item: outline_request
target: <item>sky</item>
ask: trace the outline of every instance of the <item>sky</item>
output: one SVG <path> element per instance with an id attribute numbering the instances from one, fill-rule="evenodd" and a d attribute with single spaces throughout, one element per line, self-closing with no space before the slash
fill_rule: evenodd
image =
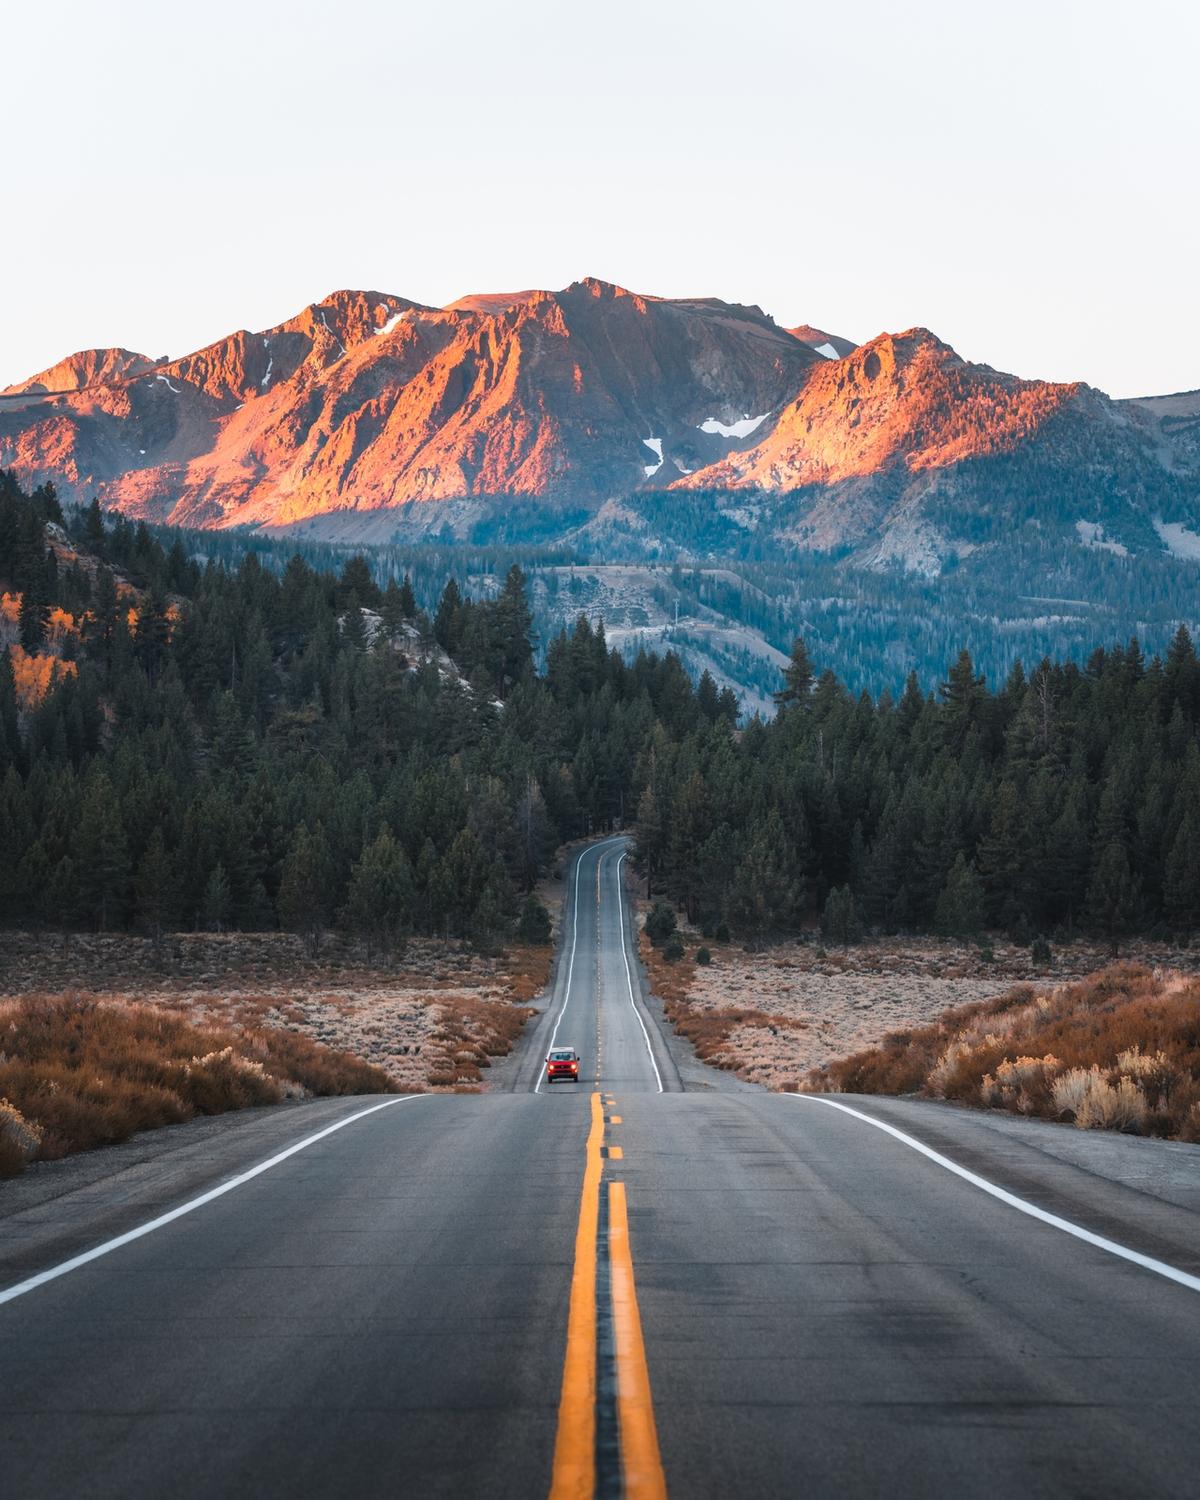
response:
<path id="1" fill-rule="evenodd" d="M 761 306 L 785 326 L 808 322 L 859 341 L 922 323 L 970 358 L 1032 378 L 1084 380 L 1118 396 L 1200 388 L 1199 7 L 1191 0 L 907 1 L 809 4 L 809 0 L 629 0 L 438 4 L 242 0 L 183 7 L 150 0 L 62 1 L 6 8 L 2 269 L 7 313 L 0 338 L 0 386 L 28 376 L 76 349 L 113 344 L 175 357 L 241 327 L 267 328 L 340 286 L 391 292 L 438 306 L 469 292 L 563 286 L 588 274 L 655 295 L 711 295 Z"/>

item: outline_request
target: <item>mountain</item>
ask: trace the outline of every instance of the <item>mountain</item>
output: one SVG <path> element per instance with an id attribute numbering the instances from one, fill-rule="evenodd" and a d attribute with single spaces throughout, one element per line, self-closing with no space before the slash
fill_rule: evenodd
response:
<path id="1" fill-rule="evenodd" d="M 703 495 L 723 549 L 828 552 L 876 569 L 896 564 L 931 576 L 1018 532 L 1109 553 L 1200 557 L 1200 401 L 1194 393 L 1116 402 L 1087 385 L 1024 380 L 966 360 L 925 328 L 881 335 L 860 346 L 809 323 L 785 330 L 759 309 L 709 298 L 650 298 L 589 277 L 562 290 L 472 294 L 440 309 L 381 292 L 339 291 L 265 332 L 241 331 L 180 359 L 153 361 L 124 349 L 85 351 L 0 396 L 0 463 L 28 484 L 52 478 L 67 499 L 100 501 L 134 516 L 203 528 L 256 526 L 354 542 L 415 532 L 465 536 L 503 521 L 508 540 L 546 539 L 581 525 L 589 543 L 640 532 L 646 555 L 661 557 L 681 515 L 691 536 L 706 534 L 681 491 Z M 679 495 L 674 512 L 652 496 Z"/>
<path id="2" fill-rule="evenodd" d="M 24 381 L 0 391 L 0 396 L 36 395 L 77 391 L 122 380 L 150 369 L 157 362 L 149 357 L 124 348 L 107 348 L 80 351 L 68 356 L 53 366 Z"/>
<path id="3" fill-rule="evenodd" d="M 858 561 L 873 565 L 893 563 L 935 574 L 949 557 L 964 558 L 998 531 L 1029 521 L 1073 530 L 1080 543 L 1126 551 L 1188 548 L 1200 517 L 1199 411 L 1186 396 L 1117 403 L 1087 385 L 1024 380 L 966 361 L 925 328 L 882 335 L 837 360 L 828 360 L 808 372 L 795 396 L 753 444 L 679 480 L 676 487 L 788 495 L 788 502 L 774 511 L 773 524 L 781 539 L 798 548 L 825 551 L 852 549 Z"/>
<path id="4" fill-rule="evenodd" d="M 52 477 L 71 499 L 91 496 L 136 516 L 201 526 L 287 524 L 330 513 L 372 511 L 414 500 L 523 495 L 591 501 L 699 467 L 723 456 L 786 399 L 819 356 L 757 309 L 706 299 L 658 299 L 589 279 L 559 291 L 465 298 L 450 308 L 434 309 L 380 293 L 339 292 L 265 333 L 240 332 L 196 353 L 108 383 L 18 404 L 0 402 L 0 463 L 30 482 Z"/>

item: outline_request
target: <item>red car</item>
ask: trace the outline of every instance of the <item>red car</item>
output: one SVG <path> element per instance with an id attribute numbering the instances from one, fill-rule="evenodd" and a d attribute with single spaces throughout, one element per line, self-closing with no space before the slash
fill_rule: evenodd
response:
<path id="1" fill-rule="evenodd" d="M 546 1058 L 546 1082 L 551 1083 L 557 1080 L 578 1081 L 579 1073 L 579 1056 L 573 1048 L 565 1047 L 553 1048 Z"/>

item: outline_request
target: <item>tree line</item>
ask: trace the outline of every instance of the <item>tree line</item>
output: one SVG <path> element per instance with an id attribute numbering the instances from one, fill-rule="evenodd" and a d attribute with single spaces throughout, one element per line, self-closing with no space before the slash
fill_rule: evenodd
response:
<path id="1" fill-rule="evenodd" d="M 922 693 L 914 674 L 901 695 L 851 695 L 831 672 L 815 673 L 804 641 L 796 641 L 772 722 L 753 721 L 736 737 L 716 727 L 678 739 L 657 735 L 640 766 L 636 830 L 639 861 L 652 887 L 673 896 L 708 931 L 723 921 L 744 937 L 761 938 L 811 925 L 820 912 L 826 933 L 844 942 L 869 928 L 965 936 L 999 928 L 1023 943 L 1050 933 L 1099 932 L 1113 943 L 1132 930 L 1185 937 L 1200 926 L 1200 666 L 1188 630 L 1181 626 L 1165 656 L 1147 661 L 1137 641 L 1093 653 L 1085 666 L 1044 660 L 1028 675 L 1018 663 L 998 689 L 990 689 L 963 651 L 936 692 Z"/>
<path id="2" fill-rule="evenodd" d="M 10 650 L 0 650 L 0 922 L 126 930 L 291 928 L 315 945 L 325 927 L 345 927 L 382 952 L 416 931 L 491 940 L 516 930 L 545 935 L 545 914 L 529 896 L 562 841 L 629 826 L 651 894 L 671 896 L 696 923 L 755 941 L 816 926 L 843 941 L 868 928 L 966 935 L 990 927 L 1022 937 L 1083 930 L 1187 935 L 1200 924 L 1200 663 L 1184 628 L 1161 658 L 1147 659 L 1137 642 L 1095 652 L 1084 665 L 1046 660 L 990 688 L 964 651 L 932 693 L 912 676 L 901 694 L 853 694 L 797 640 L 772 719 L 739 725 L 737 700 L 705 674 L 694 685 L 674 653 L 625 661 L 585 617 L 549 641 L 540 673 L 522 571 L 513 566 L 495 597 L 471 600 L 450 577 L 434 610 L 421 609 L 407 577 L 380 584 L 362 557 L 319 571 L 297 556 L 279 571 L 247 553 L 235 565 L 192 557 L 181 542 L 91 508 L 64 517 L 49 486 L 28 495 L 0 474 L 0 586 L 20 600 L 13 650 L 57 652 L 72 665 L 35 704 L 19 704 Z"/>

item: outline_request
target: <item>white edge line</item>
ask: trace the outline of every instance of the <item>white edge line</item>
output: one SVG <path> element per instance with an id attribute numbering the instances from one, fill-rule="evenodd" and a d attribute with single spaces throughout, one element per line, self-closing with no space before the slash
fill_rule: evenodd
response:
<path id="1" fill-rule="evenodd" d="M 618 918 L 621 941 L 622 955 L 624 961 L 631 1006 L 642 1030 L 647 1050 L 656 1078 L 660 1095 L 664 1092 L 662 1078 L 652 1048 L 646 1025 L 635 1001 L 630 968 L 626 945 L 624 912 L 622 899 L 621 866 L 627 856 L 627 851 L 623 851 L 616 865 Z"/>
<path id="2" fill-rule="evenodd" d="M 415 1094 L 389 1099 L 347 1117 L 303 1139 L 265 1161 L 150 1221 L 8 1288 L 0 1291 L 0 1306 L 108 1254 L 174 1221 L 235 1189 L 331 1134 L 378 1111 L 395 1105 L 430 1096 Z"/>
<path id="3" fill-rule="evenodd" d="M 785 1097 L 824 1105 L 850 1115 L 893 1137 L 938 1165 L 999 1200 L 1025 1214 L 1084 1242 L 1194 1291 L 1200 1292 L 1200 1278 L 1092 1232 L 1083 1227 L 1049 1212 L 990 1182 L 896 1128 L 863 1112 L 834 1100 L 811 1094 L 792 1094 Z"/>

